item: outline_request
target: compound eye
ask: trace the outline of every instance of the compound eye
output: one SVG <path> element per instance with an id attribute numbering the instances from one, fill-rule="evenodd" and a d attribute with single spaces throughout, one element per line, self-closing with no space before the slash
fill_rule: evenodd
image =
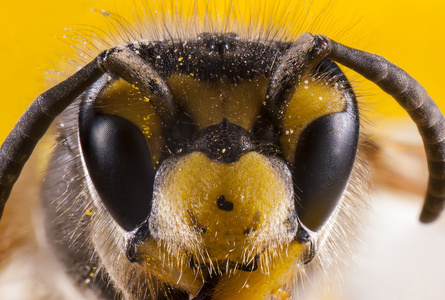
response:
<path id="1" fill-rule="evenodd" d="M 300 84 L 292 95 L 283 117 L 280 140 L 284 157 L 291 167 L 294 186 L 295 200 L 295 205 L 299 219 L 305 226 L 314 231 L 319 230 L 332 214 L 343 195 L 351 174 L 356 155 L 359 136 L 359 115 L 356 98 L 346 77 L 336 64 L 329 60 L 325 59 L 308 74 L 302 78 Z"/>
<path id="2" fill-rule="evenodd" d="M 84 159 L 90 176 L 97 192 L 109 213 L 120 226 L 127 231 L 133 230 L 145 220 L 150 214 L 155 173 L 147 141 L 140 129 L 128 120 L 114 115 L 95 115 L 80 121 L 80 140 Z"/>
<path id="3" fill-rule="evenodd" d="M 346 111 L 322 116 L 310 124 L 302 133 L 297 146 L 292 173 L 295 189 L 297 214 L 304 225 L 314 231 L 318 230 L 332 214 L 343 194 L 350 177 L 355 159 L 359 134 L 359 127 L 358 118 Z"/>

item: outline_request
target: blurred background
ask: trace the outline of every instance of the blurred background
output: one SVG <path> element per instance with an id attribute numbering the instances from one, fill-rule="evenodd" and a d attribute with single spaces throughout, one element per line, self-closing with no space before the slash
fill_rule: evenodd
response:
<path id="1" fill-rule="evenodd" d="M 380 54 L 404 69 L 425 86 L 429 93 L 439 104 L 441 108 L 445 108 L 445 90 L 443 84 L 445 77 L 445 61 L 442 56 L 445 43 L 443 36 L 445 26 L 444 22 L 445 4 L 439 0 L 408 1 L 398 0 L 389 1 L 379 0 L 355 1 L 351 0 L 317 1 L 282 0 L 279 8 L 290 12 L 297 17 L 286 22 L 315 33 L 323 33 L 343 43 L 371 52 Z M 2 60 L 0 83 L 2 90 L 0 117 L 0 140 L 3 140 L 21 114 L 35 97 L 71 72 L 65 73 L 59 79 L 50 72 L 66 72 L 66 66 L 74 60 L 79 62 L 79 56 L 73 40 L 63 36 L 73 35 L 68 29 L 91 26 L 89 30 L 98 32 L 102 30 L 108 31 L 104 16 L 99 11 L 103 9 L 116 13 L 130 20 L 140 1 L 128 0 L 84 0 L 66 1 L 44 0 L 39 1 L 25 0 L 23 1 L 3 1 L 0 13 L 0 56 Z M 404 112 L 389 98 L 371 84 L 363 81 L 357 76 L 352 76 L 357 82 L 360 95 L 365 95 L 362 101 L 372 104 L 366 106 L 366 110 L 378 116 L 405 116 Z M 239 6 L 254 6 L 255 1 L 238 0 Z M 185 6 L 192 1 L 188 0 L 181 1 L 175 1 Z M 158 1 L 158 3 L 170 3 L 174 0 Z M 271 22 L 284 22 L 280 18 Z"/>
<path id="2" fill-rule="evenodd" d="M 72 73 L 77 65 L 89 60 L 91 57 L 80 57 L 78 49 L 84 49 L 77 40 L 82 40 L 71 29 L 81 28 L 90 35 L 103 31 L 113 31 L 102 10 L 118 14 L 131 21 L 135 10 L 141 11 L 139 1 L 129 0 L 92 0 L 88 1 L 78 0 L 67 1 L 45 0 L 35 1 L 2 1 L 0 12 L 0 55 L 1 61 L 0 84 L 2 94 L 0 98 L 0 142 L 4 139 L 24 110 L 39 94 Z M 353 47 L 382 55 L 405 70 L 425 86 L 429 93 L 443 111 L 445 110 L 445 60 L 443 56 L 445 45 L 445 3 L 440 0 L 407 1 L 403 0 L 362 0 L 310 1 L 286 0 L 281 2 L 279 9 L 292 12 L 290 16 L 301 16 L 301 20 L 291 19 L 270 20 L 278 25 L 286 21 L 288 27 L 299 26 L 301 30 L 325 34 L 338 41 Z M 445 223 L 443 219 L 432 225 L 420 225 L 417 220 L 423 198 L 417 193 L 397 193 L 393 191 L 382 190 L 375 193 L 369 219 L 365 221 L 366 227 L 359 235 L 360 243 L 354 247 L 354 255 L 344 272 L 344 290 L 337 299 L 427 299 L 445 299 Z M 397 143 L 402 136 L 403 143 L 419 145 L 415 129 L 405 123 L 407 115 L 392 99 L 356 74 L 347 72 L 357 90 L 362 111 L 371 124 L 368 129 L 372 135 L 383 136 L 382 140 Z M 242 8 L 256 5 L 248 1 L 234 1 Z M 423 165 L 408 171 L 424 174 L 426 169 Z M 185 7 L 192 1 L 176 1 Z M 157 1 L 168 7 L 172 1 Z M 282 11 L 275 15 L 285 16 Z"/>

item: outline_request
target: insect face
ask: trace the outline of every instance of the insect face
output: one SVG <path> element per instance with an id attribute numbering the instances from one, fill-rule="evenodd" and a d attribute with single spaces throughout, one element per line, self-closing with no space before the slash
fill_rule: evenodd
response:
<path id="1" fill-rule="evenodd" d="M 346 240 L 360 212 L 369 183 L 367 176 L 367 139 L 361 134 L 357 100 L 349 82 L 334 60 L 353 69 L 377 83 L 409 111 L 424 138 L 431 170 L 431 181 L 422 219 L 430 222 L 439 215 L 443 202 L 443 116 L 421 86 L 402 70 L 380 57 L 343 46 L 321 35 L 304 34 L 294 41 L 246 38 L 233 32 L 215 32 L 211 31 L 180 38 L 135 41 L 104 51 L 76 74 L 41 95 L 2 146 L 0 204 L 5 203 L 13 184 L 37 141 L 58 114 L 57 143 L 43 188 L 47 235 L 78 289 L 84 289 L 98 298 L 150 299 L 155 298 L 182 299 L 258 299 L 272 297 L 293 297 L 299 288 L 300 277 L 328 264 L 336 257 L 336 242 Z"/>
<path id="2" fill-rule="evenodd" d="M 152 74 L 161 79 L 155 84 L 168 87 L 165 92 L 142 93 L 144 87 L 137 83 L 130 84 L 116 76 L 104 75 L 83 94 L 62 116 L 59 137 L 64 143 L 59 145 L 53 160 L 55 171 L 67 165 L 79 176 L 83 196 L 73 193 L 52 203 L 55 188 L 65 184 L 65 179 L 57 174 L 44 189 L 51 214 L 49 220 L 59 220 L 64 224 L 51 222 L 49 231 L 58 231 L 62 225 L 70 232 L 80 232 L 71 218 L 85 220 L 85 225 L 92 236 L 80 234 L 78 240 L 94 249 L 98 261 L 107 265 L 107 273 L 122 285 L 117 287 L 130 297 L 138 297 L 151 282 L 144 276 L 133 275 L 147 273 L 163 283 L 190 294 L 197 294 L 204 280 L 220 277 L 228 286 L 238 282 L 244 273 L 257 272 L 266 278 L 274 267 L 277 271 L 271 278 L 276 283 L 294 279 L 289 267 L 299 268 L 313 260 L 318 247 L 317 236 L 329 218 L 336 213 L 353 169 L 359 136 L 359 121 L 355 97 L 347 80 L 335 63 L 325 59 L 299 74 L 292 85 L 282 72 L 288 61 L 279 59 L 275 70 L 272 63 L 290 48 L 291 44 L 271 42 L 248 42 L 232 34 L 202 34 L 193 40 L 129 44 L 121 51 L 136 51 L 153 67 Z M 275 83 L 287 79 L 288 90 Z M 174 111 L 163 110 L 169 100 Z M 292 259 L 281 261 L 290 250 Z M 69 202 L 77 205 L 64 208 L 62 217 L 60 211 Z M 302 43 L 314 42 L 308 35 Z M 126 258 L 126 263 L 112 263 Z M 339 206 L 348 206 L 346 199 Z M 286 94 L 277 100 L 276 94 Z M 77 124 L 73 129 L 65 124 Z M 358 187 L 349 187 L 349 193 Z"/>

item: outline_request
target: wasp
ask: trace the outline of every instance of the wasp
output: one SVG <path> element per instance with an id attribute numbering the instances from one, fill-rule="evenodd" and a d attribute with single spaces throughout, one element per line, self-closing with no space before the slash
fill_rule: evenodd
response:
<path id="1" fill-rule="evenodd" d="M 444 203 L 444 116 L 422 86 L 406 72 L 382 57 L 343 45 L 324 35 L 303 33 L 291 41 L 280 39 L 276 35 L 253 37 L 229 28 L 220 30 L 199 29 L 184 36 L 167 32 L 163 38 L 140 38 L 103 51 L 73 75 L 40 95 L 31 105 L 5 140 L 0 151 L 0 208 L 4 207 L 14 184 L 38 142 L 54 123 L 56 141 L 41 191 L 45 218 L 43 222 L 49 248 L 56 256 L 78 299 L 241 299 L 296 298 L 302 286 L 302 278 L 314 276 L 338 255 L 340 243 L 348 239 L 362 213 L 370 184 L 368 164 L 370 143 L 362 131 L 358 101 L 350 82 L 341 68 L 348 67 L 375 83 L 406 110 L 417 127 L 424 143 L 430 174 L 426 200 L 420 216 L 422 222 L 431 222 L 438 218 Z"/>

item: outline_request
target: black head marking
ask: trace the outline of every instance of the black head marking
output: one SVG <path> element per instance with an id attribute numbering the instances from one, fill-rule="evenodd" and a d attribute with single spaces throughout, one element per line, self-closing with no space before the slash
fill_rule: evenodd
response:
<path id="1" fill-rule="evenodd" d="M 217 207 L 222 210 L 227 211 L 232 211 L 234 207 L 234 206 L 233 202 L 227 201 L 224 195 L 222 195 L 218 197 L 217 202 Z"/>
<path id="2" fill-rule="evenodd" d="M 238 161 L 243 154 L 253 150 L 254 146 L 251 140 L 250 135 L 245 129 L 237 125 L 228 122 L 225 120 L 219 124 L 207 127 L 199 133 L 199 136 L 195 143 L 190 150 L 203 152 L 208 158 L 219 162 L 230 163 Z"/>

